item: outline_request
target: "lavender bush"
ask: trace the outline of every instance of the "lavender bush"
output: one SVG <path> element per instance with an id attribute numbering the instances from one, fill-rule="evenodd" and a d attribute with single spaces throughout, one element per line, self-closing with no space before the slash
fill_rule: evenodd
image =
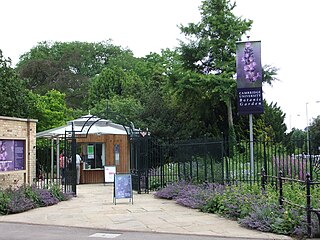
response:
<path id="1" fill-rule="evenodd" d="M 24 212 L 37 207 L 41 207 L 53 205 L 58 203 L 59 201 L 68 200 L 71 196 L 66 195 L 62 192 L 60 188 L 54 186 L 50 189 L 39 189 L 34 186 L 22 186 L 18 187 L 11 187 L 4 190 L 0 190 L 0 215 L 4 215 L 9 214 Z M 59 196 L 59 200 L 57 197 L 55 196 Z"/>
<path id="2" fill-rule="evenodd" d="M 36 204 L 29 198 L 25 195 L 25 190 L 23 187 L 15 189 L 11 188 L 10 187 L 7 191 L 7 195 L 8 194 L 10 199 L 7 204 L 6 208 L 8 208 L 6 210 L 8 214 L 24 212 L 29 210 L 35 208 Z"/>
<path id="3" fill-rule="evenodd" d="M 211 197 L 223 191 L 224 186 L 216 184 L 200 184 L 202 185 L 187 184 L 179 194 L 177 195 L 176 200 L 177 203 L 184 206 L 196 209 L 202 209 L 202 208 L 207 202 Z"/>
<path id="4" fill-rule="evenodd" d="M 156 192 L 154 195 L 159 198 L 172 199 L 176 200 L 177 203 L 184 206 L 196 209 L 201 209 L 206 203 L 209 198 L 213 195 L 223 191 L 224 185 L 215 184 L 209 183 L 211 184 L 197 184 L 189 183 L 185 181 L 181 181 L 169 185 L 166 187 Z"/>
<path id="5" fill-rule="evenodd" d="M 60 201 L 55 197 L 53 196 L 51 192 L 50 192 L 46 189 L 39 189 L 35 188 L 34 190 L 35 192 L 38 196 L 38 202 L 39 206 L 43 207 L 45 206 L 49 206 L 57 204 Z"/>
<path id="6" fill-rule="evenodd" d="M 187 207 L 199 209 L 204 212 L 215 213 L 225 217 L 237 220 L 241 226 L 261 231 L 289 235 L 299 238 L 307 236 L 307 230 L 306 211 L 302 208 L 295 208 L 286 203 L 282 208 L 279 207 L 277 191 L 274 186 L 266 186 L 266 191 L 262 191 L 258 185 L 227 186 L 215 184 L 196 184 L 184 182 L 179 182 L 167 186 L 156 193 L 155 196 L 160 198 L 173 199 L 179 204 Z M 291 200 L 297 205 L 301 205 L 305 204 L 305 199 L 301 198 L 304 189 L 293 184 L 285 184 L 284 187 L 285 196 Z M 312 219 L 312 233 L 315 237 L 319 231 L 319 223 L 314 213 Z M 314 199 L 319 199 L 320 191 L 315 185 L 313 193 Z M 319 201 L 312 201 L 314 208 L 319 208 Z"/>
<path id="7" fill-rule="evenodd" d="M 183 191 L 184 188 L 188 183 L 184 181 L 179 181 L 181 182 L 177 182 L 169 184 L 165 187 L 166 188 L 161 189 L 154 194 L 155 196 L 159 198 L 170 199 L 175 199 L 181 191 Z"/>

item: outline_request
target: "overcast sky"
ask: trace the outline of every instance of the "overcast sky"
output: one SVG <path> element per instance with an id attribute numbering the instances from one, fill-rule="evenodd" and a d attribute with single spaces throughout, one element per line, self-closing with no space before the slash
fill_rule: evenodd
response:
<path id="1" fill-rule="evenodd" d="M 175 48 L 178 44 L 177 39 L 183 39 L 177 25 L 200 21 L 200 14 L 198 9 L 202 0 L 68 0 L 1 0 L 0 5 L 1 14 L 0 43 L 0 48 L 6 58 L 10 57 L 15 65 L 20 55 L 29 50 L 41 41 L 80 41 L 97 42 L 112 39 L 114 44 L 130 48 L 137 57 L 141 57 L 151 52 L 159 52 L 165 48 Z M 280 69 L 278 77 L 280 81 L 274 83 L 272 88 L 264 87 L 264 97 L 269 103 L 276 102 L 287 115 L 286 122 L 288 128 L 294 127 L 302 129 L 307 125 L 307 114 L 309 121 L 320 114 L 320 103 L 316 103 L 320 98 L 320 78 L 317 72 L 320 53 L 318 36 L 320 19 L 320 0 L 237 0 L 236 15 L 254 20 L 253 28 L 250 33 L 250 40 L 262 40 L 262 65 L 270 64 Z"/>

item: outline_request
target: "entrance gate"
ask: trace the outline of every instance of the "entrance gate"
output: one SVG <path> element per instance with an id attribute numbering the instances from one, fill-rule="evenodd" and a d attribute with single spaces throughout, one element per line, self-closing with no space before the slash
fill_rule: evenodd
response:
<path id="1" fill-rule="evenodd" d="M 224 176 L 223 151 L 223 142 L 210 139 L 175 141 L 164 141 L 151 136 L 147 133 L 141 132 L 137 132 L 131 136 L 130 140 L 131 148 L 131 171 L 133 182 L 133 189 L 139 193 L 143 192 L 147 193 L 151 190 L 156 190 L 176 181 L 183 180 L 197 182 L 214 182 L 223 183 Z"/>
<path id="2" fill-rule="evenodd" d="M 61 160 L 63 161 L 63 166 L 61 176 L 61 182 L 65 193 L 72 193 L 76 196 L 77 175 L 76 168 L 76 151 L 77 149 L 76 144 L 75 131 L 69 131 L 71 132 L 66 131 L 65 133 L 64 140 L 64 153 Z"/>
<path id="3" fill-rule="evenodd" d="M 75 159 L 76 149 L 76 139 L 70 133 L 66 132 L 63 136 L 55 145 L 51 139 L 42 139 L 41 144 L 43 146 L 37 146 L 37 156 L 36 177 L 35 181 L 36 185 L 40 188 L 47 188 L 53 185 L 57 185 L 67 194 L 76 195 L 76 163 Z M 61 150 L 61 153 L 54 151 L 55 147 Z"/>

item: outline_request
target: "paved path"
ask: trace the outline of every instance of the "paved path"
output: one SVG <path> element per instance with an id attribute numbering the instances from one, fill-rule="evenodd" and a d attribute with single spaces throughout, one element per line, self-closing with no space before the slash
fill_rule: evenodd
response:
<path id="1" fill-rule="evenodd" d="M 65 201 L 53 206 L 35 209 L 22 213 L 4 216 L 0 216 L 0 222 L 7 222 L 26 223 L 50 225 L 96 228 L 104 230 L 119 230 L 168 233 L 187 234 L 191 234 L 228 237 L 271 239 L 291 239 L 290 237 L 250 230 L 240 227 L 236 222 L 222 218 L 214 214 L 203 213 L 196 210 L 180 206 L 173 201 L 154 198 L 153 194 L 138 194 L 134 193 L 133 204 L 130 203 L 128 199 L 117 199 L 117 204 L 113 205 L 113 186 L 100 184 L 88 185 L 79 185 L 77 189 L 78 196 L 68 201 Z"/>

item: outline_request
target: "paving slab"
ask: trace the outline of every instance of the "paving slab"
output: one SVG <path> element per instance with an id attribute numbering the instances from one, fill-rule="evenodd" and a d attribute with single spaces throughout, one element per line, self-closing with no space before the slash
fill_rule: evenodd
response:
<path id="1" fill-rule="evenodd" d="M 77 186 L 77 196 L 67 201 L 61 202 L 52 206 L 34 209 L 26 212 L 4 216 L 0 216 L 0 222 L 6 222 L 27 223 L 49 225 L 78 227 L 95 228 L 106 230 L 155 232 L 164 233 L 193 234 L 225 237 L 242 238 L 277 239 L 293 239 L 287 236 L 279 235 L 252 230 L 241 227 L 237 222 L 220 217 L 214 214 L 203 213 L 195 209 L 186 208 L 175 203 L 175 201 L 155 198 L 153 193 L 145 194 L 138 194 L 134 192 L 133 200 L 133 204 L 127 199 L 118 199 L 116 206 L 113 202 L 113 184 L 86 184 Z"/>

